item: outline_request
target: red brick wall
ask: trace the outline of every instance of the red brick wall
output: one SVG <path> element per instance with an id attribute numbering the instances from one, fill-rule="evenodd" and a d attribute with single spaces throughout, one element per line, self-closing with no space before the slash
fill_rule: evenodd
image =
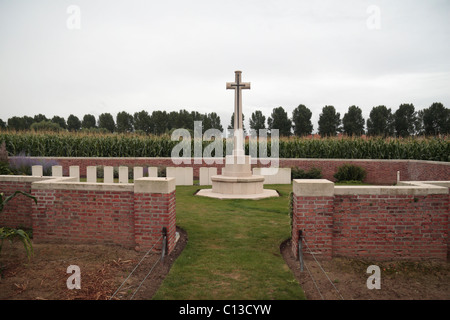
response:
<path id="1" fill-rule="evenodd" d="M 368 257 L 378 259 L 417 259 L 428 258 L 446 260 L 447 254 L 448 220 L 448 195 L 435 194 L 426 196 L 402 195 L 391 196 L 379 195 L 336 195 L 334 199 L 333 232 L 333 256 Z"/>
<path id="2" fill-rule="evenodd" d="M 31 228 L 32 226 L 31 211 L 32 213 L 32 200 L 25 196 L 19 194 L 5 205 L 4 210 L 0 214 L 0 225 L 10 227 L 20 227 Z M 31 182 L 9 181 L 0 181 L 0 192 L 4 193 L 3 197 L 5 198 L 11 195 L 16 191 L 21 191 L 31 193 Z"/>
<path id="3" fill-rule="evenodd" d="M 162 228 L 166 226 L 167 234 L 168 251 L 170 252 L 174 248 L 176 228 L 175 191 L 168 194 L 161 194 L 153 193 L 149 194 L 139 193 L 134 193 L 134 202 L 135 236 L 136 244 L 142 249 L 149 249 L 150 244 L 156 244 L 155 250 L 161 250 L 162 246 L 162 241 L 161 237 L 162 233 Z"/>
<path id="4" fill-rule="evenodd" d="M 175 190 L 167 194 L 161 193 L 135 193 L 133 189 L 129 187 L 119 191 L 97 190 L 83 190 L 71 187 L 50 188 L 48 184 L 45 188 L 32 186 L 32 182 L 40 179 L 35 177 L 25 177 L 18 179 L 12 176 L 4 178 L 0 182 L 0 189 L 7 195 L 19 190 L 29 193 L 37 198 L 37 205 L 29 198 L 22 195 L 11 201 L 0 215 L 0 225 L 12 227 L 33 227 L 33 241 L 40 242 L 97 243 L 119 245 L 130 248 L 149 249 L 153 247 L 155 251 L 161 250 L 162 246 L 161 236 L 163 227 L 167 228 L 168 254 L 172 251 L 175 245 L 176 223 L 176 201 Z"/>
<path id="5" fill-rule="evenodd" d="M 314 167 L 321 169 L 323 178 L 331 181 L 335 181 L 333 176 L 337 170 L 338 167 L 346 163 L 354 164 L 365 168 L 367 172 L 366 182 L 373 184 L 388 185 L 396 183 L 397 179 L 397 171 L 401 171 L 401 180 L 405 181 L 422 180 L 450 180 L 450 164 L 445 162 L 441 162 L 410 160 L 356 160 L 334 159 L 279 159 L 279 167 L 297 167 L 306 171 Z M 112 166 L 117 167 L 121 165 L 130 166 L 154 166 L 169 167 L 184 166 L 194 168 L 194 177 L 199 177 L 199 167 L 210 166 L 219 168 L 218 173 L 219 175 L 224 164 L 209 164 L 203 159 L 201 164 L 196 164 L 193 159 L 190 164 L 185 164 L 175 165 L 170 158 L 38 158 L 43 159 L 54 160 L 63 166 L 63 175 L 69 176 L 69 166 L 75 165 L 80 166 L 80 176 L 86 176 L 86 166 Z M 262 165 L 258 159 L 258 163 L 252 166 L 270 167 L 270 163 Z"/>
<path id="6" fill-rule="evenodd" d="M 318 254 L 323 258 L 332 258 L 332 253 L 333 209 L 333 197 L 306 197 L 294 196 L 294 201 L 293 230 L 292 234 L 293 238 L 293 249 L 297 254 L 298 246 L 298 230 L 302 230 L 304 239 L 308 242 L 304 244 L 304 247 L 308 246 L 311 251 Z"/>
<path id="7" fill-rule="evenodd" d="M 382 260 L 391 260 L 406 259 L 410 260 L 427 259 L 435 259 L 446 260 L 449 252 L 448 247 L 449 226 L 448 222 L 449 208 L 449 194 L 433 194 L 428 196 L 408 195 L 334 195 L 334 197 L 304 197 L 294 195 L 294 207 L 292 237 L 293 253 L 298 257 L 297 236 L 298 230 L 303 230 L 303 235 L 311 251 L 320 254 L 315 257 L 330 258 L 336 256 Z M 304 253 L 309 252 L 303 243 Z"/>
<path id="8" fill-rule="evenodd" d="M 34 241 L 59 241 L 79 243 L 94 243 L 115 244 L 127 247 L 134 247 L 133 192 L 68 190 L 33 190 L 33 194 L 39 200 L 32 215 Z"/>
<path id="9" fill-rule="evenodd" d="M 426 161 L 410 161 L 408 168 L 408 173 L 405 179 L 401 178 L 401 180 L 408 181 L 435 181 L 450 180 L 450 163 L 442 163 Z"/>
<path id="10" fill-rule="evenodd" d="M 378 160 L 347 160 L 341 159 L 337 160 L 331 159 L 280 159 L 280 167 L 297 167 L 306 171 L 310 170 L 312 168 L 321 168 L 322 178 L 332 181 L 335 181 L 334 175 L 340 166 L 349 163 L 354 165 L 363 167 L 366 171 L 367 175 L 365 181 L 366 183 L 382 185 L 391 185 L 397 182 L 397 171 L 401 171 L 401 176 L 403 180 L 410 180 L 408 171 L 409 161 L 398 161 L 394 160 L 388 161 Z M 450 177 L 450 166 L 448 166 L 448 177 Z M 425 180 L 432 180 L 428 178 Z"/>

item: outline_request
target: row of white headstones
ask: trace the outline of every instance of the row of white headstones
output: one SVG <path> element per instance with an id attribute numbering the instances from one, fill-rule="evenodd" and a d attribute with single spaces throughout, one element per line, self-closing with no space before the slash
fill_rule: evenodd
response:
<path id="1" fill-rule="evenodd" d="M 166 177 L 174 177 L 176 180 L 176 185 L 193 185 L 193 167 L 166 167 Z M 265 176 L 266 179 L 265 184 L 290 184 L 291 168 L 279 168 L 276 175 Z M 217 174 L 217 167 L 201 167 L 199 170 L 199 185 L 211 185 L 211 177 Z M 114 183 L 114 166 L 103 166 L 103 183 Z M 86 182 L 91 183 L 97 183 L 97 166 L 86 166 Z M 126 166 L 118 166 L 118 183 L 129 183 L 129 168 Z M 75 178 L 80 182 L 80 170 L 79 166 L 69 166 L 69 176 Z M 133 178 L 136 179 L 144 177 L 144 167 L 140 166 L 133 167 Z M 52 177 L 63 177 L 63 167 L 58 165 L 52 167 Z M 32 166 L 32 176 L 43 177 L 43 167 L 40 165 Z M 148 177 L 158 177 L 158 167 L 148 167 Z M 260 168 L 253 168 L 254 174 L 260 174 Z"/>

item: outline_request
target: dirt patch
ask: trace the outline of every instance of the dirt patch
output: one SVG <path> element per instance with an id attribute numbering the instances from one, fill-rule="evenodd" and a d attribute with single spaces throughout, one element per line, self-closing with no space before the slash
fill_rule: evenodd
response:
<path id="1" fill-rule="evenodd" d="M 285 241 L 280 248 L 282 255 L 304 291 L 308 300 L 337 300 L 342 299 L 351 300 L 450 300 L 450 266 L 449 262 L 427 261 L 414 262 L 408 261 L 386 261 L 382 262 L 343 258 L 334 258 L 330 260 L 319 260 L 320 268 L 312 256 L 306 256 L 304 271 L 300 271 L 299 261 L 295 259 L 291 249 L 290 241 Z M 366 272 L 369 265 L 377 265 L 381 272 L 381 289 L 367 289 L 367 281 L 371 274 Z M 322 269 L 327 273 L 327 277 Z"/>
<path id="2" fill-rule="evenodd" d="M 38 244 L 34 244 L 34 257 L 27 259 L 24 249 L 21 242 L 5 243 L 0 256 L 0 300 L 72 300 L 76 299 L 87 300 L 108 300 L 115 293 L 113 299 L 151 299 L 170 270 L 173 263 L 183 250 L 187 241 L 187 233 L 183 230 L 177 227 L 180 237 L 173 251 L 161 260 L 161 253 L 152 253 L 143 258 L 146 252 L 140 252 L 116 246 L 100 245 Z M 68 290 L 67 281 L 71 274 L 66 272 L 69 265 L 76 265 L 80 267 L 81 289 Z M 142 259 L 141 263 L 124 284 L 124 280 Z M 153 270 L 138 290 L 141 282 L 148 274 L 152 267 Z M 118 289 L 123 282 L 123 287 Z"/>

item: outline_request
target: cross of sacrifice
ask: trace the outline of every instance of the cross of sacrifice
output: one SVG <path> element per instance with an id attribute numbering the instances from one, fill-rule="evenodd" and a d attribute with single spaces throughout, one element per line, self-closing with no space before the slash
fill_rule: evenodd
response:
<path id="1" fill-rule="evenodd" d="M 234 121 L 234 129 L 235 131 L 241 129 L 243 129 L 242 114 L 242 99 L 241 90 L 244 89 L 250 89 L 250 83 L 248 82 L 241 82 L 241 71 L 235 71 L 235 82 L 233 83 L 229 83 L 231 82 L 226 83 L 226 89 L 234 89 L 235 91 L 235 98 Z"/>

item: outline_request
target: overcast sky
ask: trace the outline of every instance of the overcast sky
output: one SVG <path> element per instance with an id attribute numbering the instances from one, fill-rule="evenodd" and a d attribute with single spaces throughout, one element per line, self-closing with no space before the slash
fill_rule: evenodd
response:
<path id="1" fill-rule="evenodd" d="M 247 123 L 252 112 L 260 109 L 267 118 L 275 107 L 282 106 L 291 117 L 294 108 L 302 103 L 312 110 L 315 132 L 319 115 L 324 105 L 333 105 L 343 116 L 350 105 L 359 105 L 366 120 L 372 107 L 383 104 L 395 111 L 401 103 L 413 103 L 418 110 L 428 107 L 434 102 L 440 102 L 450 108 L 450 0 L 316 0 L 312 1 L 290 0 L 271 1 L 267 0 L 166 0 L 162 1 L 140 0 L 115 1 L 111 0 L 0 0 L 0 118 L 5 121 L 13 116 L 44 114 L 48 117 L 91 114 L 111 113 L 162 110 L 170 111 L 184 109 L 203 113 L 218 112 L 224 128 L 229 124 L 234 105 L 234 92 L 225 89 L 226 83 L 234 81 L 234 70 L 242 70 L 242 81 L 251 82 L 251 90 L 244 90 L 243 109 Z"/>

